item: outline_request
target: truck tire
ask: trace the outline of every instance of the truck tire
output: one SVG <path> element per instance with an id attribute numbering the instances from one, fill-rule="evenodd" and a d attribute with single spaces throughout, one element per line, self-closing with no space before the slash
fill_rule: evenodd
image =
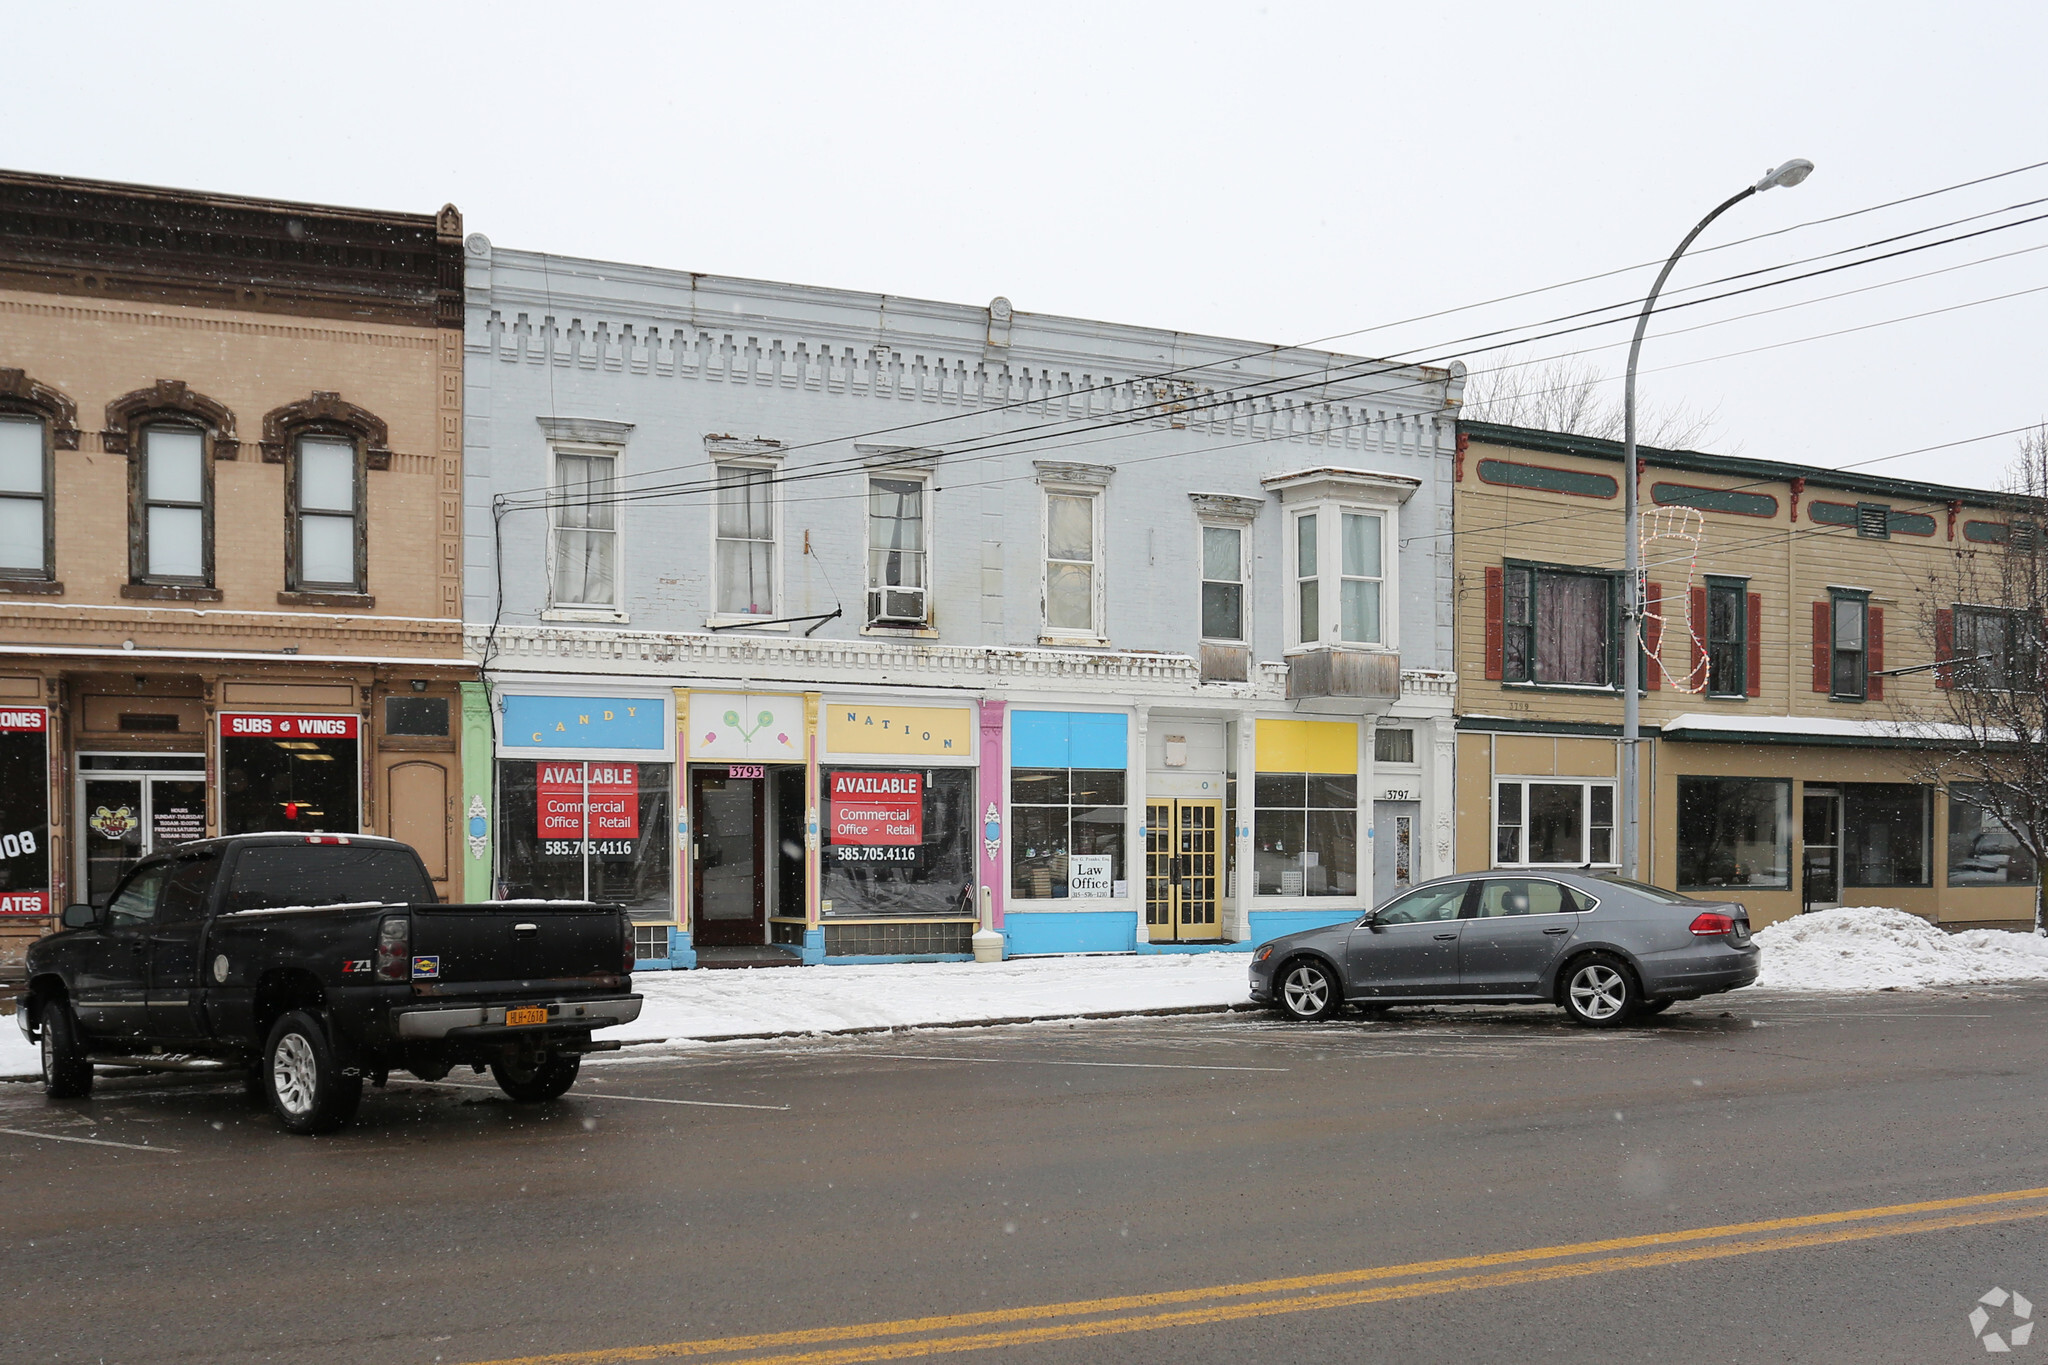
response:
<path id="1" fill-rule="evenodd" d="M 509 1061 L 492 1062 L 492 1073 L 500 1088 L 516 1103 L 537 1103 L 556 1099 L 572 1086 L 580 1071 L 580 1054 L 549 1051 L 538 1055 L 524 1055 Z"/>
<path id="2" fill-rule="evenodd" d="M 363 1088 L 360 1076 L 342 1076 L 325 1028 L 317 1016 L 305 1010 L 291 1010 L 279 1018 L 270 1030 L 260 1063 L 265 1095 L 274 1114 L 289 1132 L 306 1135 L 330 1132 L 346 1124 L 358 1109 Z"/>
<path id="3" fill-rule="evenodd" d="M 93 1069 L 86 1056 L 74 1017 L 67 1002 L 60 998 L 44 1002 L 40 1011 L 40 1051 L 42 1076 L 46 1096 L 53 1099 L 79 1098 L 90 1094 L 94 1077 Z"/>

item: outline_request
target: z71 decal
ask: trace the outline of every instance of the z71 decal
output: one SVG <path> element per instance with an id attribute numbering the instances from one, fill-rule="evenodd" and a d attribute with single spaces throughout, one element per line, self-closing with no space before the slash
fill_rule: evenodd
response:
<path id="1" fill-rule="evenodd" d="M 412 977 L 416 979 L 425 978 L 438 978 L 440 971 L 440 961 L 438 955 L 416 956 L 412 959 Z"/>
<path id="2" fill-rule="evenodd" d="M 343 974 L 368 974 L 372 971 L 373 959 L 351 959 L 344 961 L 342 968 Z"/>

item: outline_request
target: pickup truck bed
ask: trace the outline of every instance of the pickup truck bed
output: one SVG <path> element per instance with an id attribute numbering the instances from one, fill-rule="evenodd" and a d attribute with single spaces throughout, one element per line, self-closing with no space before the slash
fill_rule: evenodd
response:
<path id="1" fill-rule="evenodd" d="M 37 943 L 28 953 L 28 987 L 16 1018 L 41 1048 L 46 1089 L 53 1097 L 87 1093 L 94 1065 L 189 1065 L 193 1057 L 250 1069 L 252 1083 L 292 1131 L 318 1132 L 348 1121 L 364 1083 L 402 1068 L 431 1081 L 463 1063 L 489 1069 L 517 1100 L 553 1099 L 573 1084 L 582 1054 L 615 1045 L 592 1042 L 591 1031 L 637 1018 L 641 999 L 631 992 L 632 926 L 618 907 L 579 902 L 436 903 L 416 854 L 404 844 L 368 836 L 238 835 L 188 844 L 135 866 L 103 907 L 72 906 L 65 914 L 66 931 Z"/>

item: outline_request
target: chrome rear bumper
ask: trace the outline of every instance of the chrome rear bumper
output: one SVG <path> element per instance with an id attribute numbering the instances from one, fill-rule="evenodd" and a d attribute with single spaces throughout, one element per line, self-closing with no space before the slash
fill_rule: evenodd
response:
<path id="1" fill-rule="evenodd" d="M 438 1007 L 409 1010 L 399 1014 L 397 1032 L 402 1039 L 443 1039 L 456 1030 L 505 1025 L 506 1010 L 544 1004 L 550 1014 L 545 1024 L 523 1026 L 540 1030 L 571 1026 L 581 1029 L 603 1028 L 633 1022 L 641 1012 L 642 996 L 629 996 L 590 1000 L 537 1002 L 457 1007 Z"/>

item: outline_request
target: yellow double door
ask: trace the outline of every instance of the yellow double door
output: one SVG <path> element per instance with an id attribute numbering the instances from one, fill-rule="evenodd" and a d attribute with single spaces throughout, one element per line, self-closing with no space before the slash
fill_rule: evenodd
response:
<path id="1" fill-rule="evenodd" d="M 1145 828 L 1146 922 L 1148 942 L 1219 940 L 1223 934 L 1219 906 L 1222 855 L 1221 802 L 1214 800 L 1148 802 Z"/>

